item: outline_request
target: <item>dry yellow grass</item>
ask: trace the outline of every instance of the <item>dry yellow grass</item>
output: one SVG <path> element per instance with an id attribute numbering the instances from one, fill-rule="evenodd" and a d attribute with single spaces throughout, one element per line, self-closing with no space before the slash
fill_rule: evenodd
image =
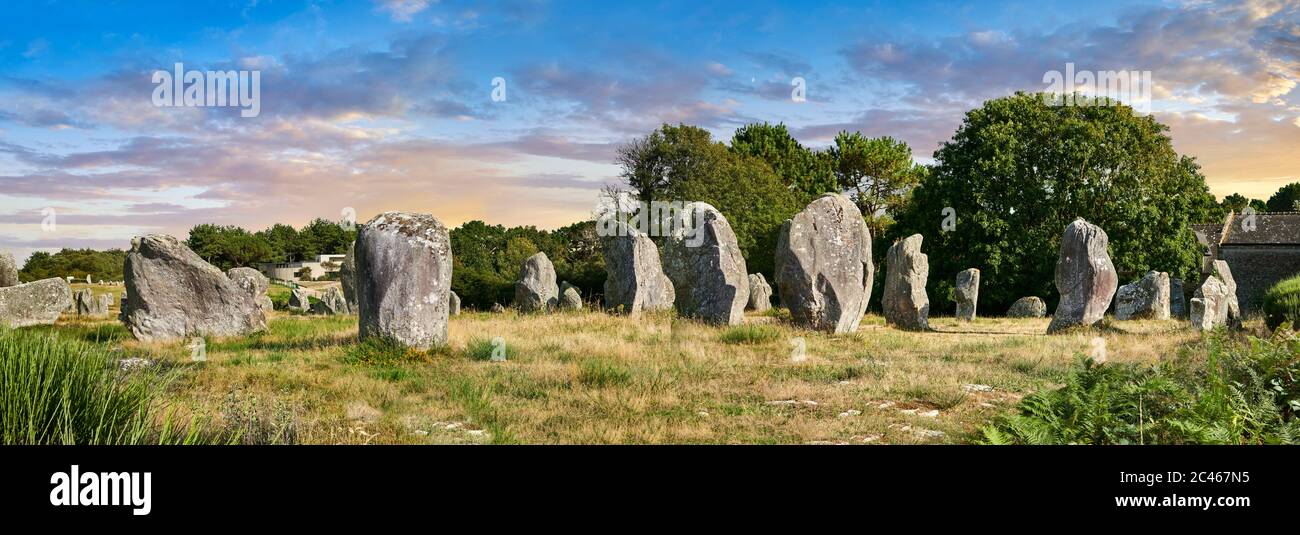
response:
<path id="1" fill-rule="evenodd" d="M 588 312 L 539 315 L 468 313 L 451 319 L 449 347 L 423 354 L 356 342 L 356 318 L 289 315 L 277 311 L 266 334 L 207 342 L 206 362 L 192 362 L 192 351 L 181 344 L 140 344 L 112 321 L 70 321 L 53 328 L 67 335 L 100 340 L 123 355 L 155 359 L 179 374 L 168 395 L 174 407 L 246 430 L 245 442 L 352 443 L 961 443 L 993 416 L 1009 411 L 1023 395 L 1055 383 L 1078 355 L 1093 352 L 1096 337 L 1104 338 L 1108 361 L 1153 361 L 1199 336 L 1175 321 L 1115 322 L 1096 332 L 1046 336 L 1047 319 L 979 319 L 972 323 L 932 317 L 933 333 L 911 333 L 888 328 L 878 316 L 867 316 L 859 333 L 836 336 L 794 328 L 775 316 L 749 316 L 746 326 L 730 328 L 705 325 L 664 314 L 631 318 Z M 506 362 L 489 361 L 497 336 L 504 345 Z M 806 358 L 797 363 L 792 357 L 801 345 Z"/>

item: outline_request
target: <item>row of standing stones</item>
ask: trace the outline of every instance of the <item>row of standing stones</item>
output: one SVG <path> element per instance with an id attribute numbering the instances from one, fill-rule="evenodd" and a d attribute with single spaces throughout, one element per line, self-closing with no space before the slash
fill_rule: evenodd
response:
<path id="1" fill-rule="evenodd" d="M 408 347 L 427 348 L 447 342 L 447 318 L 460 312 L 460 298 L 451 290 L 452 254 L 448 229 L 432 215 L 386 211 L 361 227 L 342 264 L 340 285 L 317 295 L 300 288 L 291 292 L 290 309 L 326 314 L 357 313 L 361 338 L 384 338 Z M 619 221 L 602 220 L 601 245 L 608 274 L 603 293 L 608 310 L 629 315 L 675 308 L 679 315 L 714 324 L 742 324 L 746 307 L 761 312 L 771 307 L 772 288 L 762 274 L 749 274 L 734 233 L 726 218 L 712 206 L 697 201 L 683 208 L 683 224 L 664 239 L 662 250 L 647 236 Z M 173 236 L 151 235 L 134 239 L 125 263 L 125 292 L 119 317 L 135 338 L 146 341 L 178 340 L 193 336 L 234 336 L 264 330 L 272 304 L 266 293 L 270 281 L 252 268 L 235 268 L 225 273 L 204 261 Z M 843 194 L 824 194 L 783 224 L 775 253 L 775 281 L 780 300 L 797 326 L 833 333 L 855 332 L 868 307 L 874 276 L 871 235 L 858 208 Z M 1116 319 L 1164 318 L 1183 315 L 1181 281 L 1154 270 L 1137 282 L 1117 288 L 1118 277 L 1109 256 L 1106 232 L 1080 218 L 1065 227 L 1054 280 L 1061 296 L 1047 333 L 1094 325 L 1117 299 Z M 109 303 L 84 289 L 73 295 L 66 280 L 53 278 L 20 285 L 12 257 L 0 254 L 0 323 L 17 326 L 54 323 L 61 312 L 72 310 L 88 315 L 106 315 Z M 928 264 L 919 233 L 897 241 L 889 248 L 882 306 L 887 324 L 904 330 L 929 331 Z M 543 252 L 524 261 L 515 288 L 515 306 L 524 313 L 583 308 L 580 292 L 567 282 L 557 285 L 555 268 Z M 1220 261 L 1192 298 L 1187 314 L 1194 328 L 1205 330 L 1222 325 L 1241 326 L 1234 282 L 1226 264 Z M 980 283 L 979 269 L 960 271 L 956 281 L 957 319 L 974 320 Z M 1019 299 L 1006 313 L 1013 317 L 1045 317 L 1046 305 L 1036 296 Z"/>

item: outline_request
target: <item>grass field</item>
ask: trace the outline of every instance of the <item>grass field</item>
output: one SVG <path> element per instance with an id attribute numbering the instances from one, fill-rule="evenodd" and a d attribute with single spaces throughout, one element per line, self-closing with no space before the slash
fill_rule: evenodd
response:
<path id="1" fill-rule="evenodd" d="M 1097 332 L 1044 336 L 1048 319 L 979 319 L 969 324 L 942 317 L 930 319 L 937 332 L 911 333 L 885 327 L 880 317 L 868 315 L 858 333 L 835 336 L 793 328 L 778 314 L 749 316 L 743 327 L 715 327 L 675 318 L 670 313 L 630 318 L 591 312 L 527 315 L 468 313 L 451 318 L 449 346 L 423 353 L 356 341 L 356 316 L 323 317 L 274 313 L 269 331 L 246 337 L 207 340 L 205 361 L 196 362 L 186 344 L 141 344 L 114 320 L 65 319 L 48 330 L 100 344 L 116 355 L 151 359 L 175 376 L 165 396 L 172 410 L 240 432 L 244 443 L 370 444 L 471 443 L 626 443 L 863 444 L 960 443 L 974 439 L 980 426 L 1011 409 L 1024 394 L 1057 384 L 1078 355 L 1093 353 L 1103 337 L 1108 361 L 1153 361 L 1200 337 L 1176 321 L 1113 322 Z M 493 352 L 506 356 L 505 362 L 492 361 Z"/>

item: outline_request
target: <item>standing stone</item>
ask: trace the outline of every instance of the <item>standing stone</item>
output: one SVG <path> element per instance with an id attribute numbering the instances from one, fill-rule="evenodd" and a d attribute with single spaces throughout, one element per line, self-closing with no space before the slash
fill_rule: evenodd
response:
<path id="1" fill-rule="evenodd" d="M 598 227 L 605 230 L 600 239 L 607 275 L 604 287 L 604 301 L 606 308 L 635 316 L 642 311 L 668 310 L 674 306 L 675 294 L 673 283 L 663 272 L 658 249 L 650 238 L 620 221 L 605 218 Z"/>
<path id="2" fill-rule="evenodd" d="M 13 257 L 10 253 L 0 253 L 0 288 L 15 286 L 19 284 L 17 265 Z"/>
<path id="3" fill-rule="evenodd" d="M 781 303 L 789 309 L 794 323 L 806 328 L 837 333 L 855 332 L 867 308 L 873 284 L 874 268 L 871 257 L 871 235 L 857 206 L 843 194 L 827 193 L 815 200 L 783 225 L 775 253 L 775 280 Z"/>
<path id="4" fill-rule="evenodd" d="M 311 308 L 311 312 L 324 315 L 339 315 L 349 313 L 348 305 L 340 288 L 332 286 L 325 290 L 316 303 L 312 304 Z"/>
<path id="5" fill-rule="evenodd" d="M 426 349 L 447 343 L 449 296 L 453 262 L 448 229 L 432 215 L 385 211 L 360 228 L 355 245 L 355 262 L 359 316 L 360 339 L 375 338 L 386 339 L 405 346 Z"/>
<path id="6" fill-rule="evenodd" d="M 1118 278 L 1108 253 L 1108 237 L 1102 229 L 1079 218 L 1067 226 L 1063 234 L 1056 269 L 1055 282 L 1061 298 L 1047 331 L 1049 334 L 1073 327 L 1085 327 L 1093 325 L 1102 318 L 1117 290 Z"/>
<path id="7" fill-rule="evenodd" d="M 1217 276 L 1225 286 L 1227 292 L 1226 299 L 1226 305 L 1227 311 L 1223 323 L 1233 329 L 1240 329 L 1242 325 L 1241 309 L 1240 308 L 1237 293 L 1237 285 L 1227 262 L 1222 260 L 1215 260 L 1213 264 L 1213 276 Z"/>
<path id="8" fill-rule="evenodd" d="M 929 330 L 928 321 L 929 302 L 925 287 L 928 279 L 928 256 L 920 252 L 923 238 L 920 234 L 915 234 L 896 242 L 888 250 L 883 302 L 883 310 L 887 323 L 906 330 Z"/>
<path id="9" fill-rule="evenodd" d="M 499 303 L 494 303 L 491 309 L 492 313 L 502 313 L 506 312 L 506 308 Z"/>
<path id="10" fill-rule="evenodd" d="M 114 301 L 114 295 L 110 293 L 98 295 L 99 304 L 99 308 L 103 311 L 102 315 L 107 316 L 110 314 L 111 307 Z"/>
<path id="11" fill-rule="evenodd" d="M 453 291 L 449 291 L 449 316 L 455 316 L 460 314 L 461 301 L 458 295 Z"/>
<path id="12" fill-rule="evenodd" d="M 1045 317 L 1047 312 L 1046 305 L 1043 300 L 1035 296 L 1023 297 L 1014 302 L 1012 306 L 1007 310 L 1006 316 L 1016 318 L 1040 318 Z"/>
<path id="13" fill-rule="evenodd" d="M 100 299 L 95 296 L 93 291 L 88 288 L 74 291 L 73 300 L 77 315 L 89 317 L 104 317 L 108 315 L 109 311 L 107 305 Z"/>
<path id="14" fill-rule="evenodd" d="M 579 289 L 566 281 L 561 283 L 560 287 L 559 308 L 566 310 L 581 310 L 583 305 Z"/>
<path id="15" fill-rule="evenodd" d="M 88 285 L 92 285 L 93 284 L 92 279 L 90 274 L 87 274 L 85 279 L 85 283 Z"/>
<path id="16" fill-rule="evenodd" d="M 245 267 L 238 267 L 227 270 L 227 276 L 253 298 L 258 307 L 265 313 L 271 312 L 275 306 L 267 294 L 269 286 L 269 279 L 256 269 Z"/>
<path id="17" fill-rule="evenodd" d="M 164 235 L 149 235 L 135 238 L 125 260 L 125 277 L 128 311 L 123 321 L 136 339 L 144 341 L 170 341 L 196 336 L 234 336 L 264 330 L 266 326 L 266 317 L 253 298 L 219 269 L 204 261 L 175 237 Z"/>
<path id="18" fill-rule="evenodd" d="M 61 278 L 50 278 L 23 284 L 0 288 L 0 326 L 15 328 L 36 325 L 49 325 L 55 323 L 72 302 L 72 293 L 67 281 Z"/>
<path id="19" fill-rule="evenodd" d="M 1188 317 L 1186 298 L 1184 292 L 1184 280 L 1173 277 L 1170 281 L 1170 313 L 1171 317 L 1182 319 Z"/>
<path id="20" fill-rule="evenodd" d="M 310 298 L 314 293 L 302 287 L 292 289 L 288 305 L 289 310 L 303 312 L 308 312 L 311 308 Z"/>
<path id="21" fill-rule="evenodd" d="M 960 321 L 972 321 L 976 316 L 976 312 L 980 280 L 980 271 L 975 268 L 970 268 L 957 274 L 955 292 L 957 304 L 956 318 Z"/>
<path id="22" fill-rule="evenodd" d="M 1150 319 L 1167 320 L 1170 315 L 1170 281 L 1168 273 L 1153 271 L 1149 271 L 1141 280 L 1122 286 L 1118 289 L 1116 300 L 1116 320 Z"/>
<path id="23" fill-rule="evenodd" d="M 118 321 L 125 323 L 128 314 L 127 297 L 125 293 L 123 293 L 120 298 L 119 305 L 119 313 L 117 317 Z"/>
<path id="24" fill-rule="evenodd" d="M 757 312 L 765 312 L 771 308 L 771 303 L 772 289 L 762 273 L 749 274 L 748 280 L 749 284 L 749 299 L 748 308 Z"/>
<path id="25" fill-rule="evenodd" d="M 559 289 L 553 264 L 544 252 L 538 252 L 525 260 L 521 266 L 518 278 L 515 284 L 515 306 L 523 312 L 546 312 L 556 309 L 558 305 Z"/>
<path id="26" fill-rule="evenodd" d="M 1230 302 L 1232 295 L 1229 286 L 1216 275 L 1210 275 L 1195 292 L 1190 319 L 1193 328 L 1197 330 L 1211 330 L 1217 327 L 1230 324 Z"/>
<path id="27" fill-rule="evenodd" d="M 349 310 L 355 312 L 357 308 L 356 273 L 354 257 L 355 241 L 350 243 L 346 254 L 341 264 L 339 272 L 339 276 L 342 286 L 342 290 L 344 297 L 347 302 Z"/>
<path id="28" fill-rule="evenodd" d="M 711 205 L 701 202 L 692 202 L 683 207 L 681 222 L 668 237 L 664 246 L 664 272 L 672 282 L 676 296 L 675 305 L 678 314 L 716 324 L 736 325 L 743 323 L 745 306 L 749 299 L 749 285 L 747 268 L 731 226 L 724 216 Z"/>

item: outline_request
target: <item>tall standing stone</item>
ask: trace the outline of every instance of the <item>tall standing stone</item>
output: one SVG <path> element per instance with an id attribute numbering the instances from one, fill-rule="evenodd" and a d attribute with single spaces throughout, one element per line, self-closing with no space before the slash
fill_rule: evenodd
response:
<path id="1" fill-rule="evenodd" d="M 673 283 L 663 272 L 658 249 L 649 237 L 620 221 L 608 219 L 601 221 L 600 228 L 604 229 L 600 238 L 607 276 L 604 286 L 604 303 L 606 308 L 635 316 L 642 311 L 668 310 L 674 306 L 675 294 Z"/>
<path id="2" fill-rule="evenodd" d="M 449 316 L 455 316 L 460 314 L 461 301 L 458 295 L 453 291 L 449 291 Z"/>
<path id="3" fill-rule="evenodd" d="M 747 267 L 730 224 L 716 208 L 704 202 L 692 202 L 683 207 L 681 223 L 667 238 L 664 245 L 664 272 L 672 282 L 676 294 L 675 305 L 678 314 L 711 323 L 733 325 L 743 323 L 745 306 L 749 299 L 749 285 Z"/>
<path id="4" fill-rule="evenodd" d="M 1188 317 L 1186 298 L 1184 291 L 1184 280 L 1177 278 L 1170 279 L 1170 313 L 1171 317 L 1182 319 Z"/>
<path id="5" fill-rule="evenodd" d="M 1227 262 L 1222 260 L 1215 260 L 1212 267 L 1213 271 L 1212 275 L 1218 277 L 1225 286 L 1227 292 L 1226 299 L 1226 316 L 1222 322 L 1232 329 L 1240 329 L 1242 325 L 1241 311 L 1238 299 L 1237 290 L 1237 285 Z"/>
<path id="6" fill-rule="evenodd" d="M 448 229 L 432 215 L 385 211 L 360 228 L 355 245 L 355 262 L 359 317 L 360 339 L 374 338 L 385 339 L 404 346 L 426 349 L 447 343 L 449 296 L 453 261 Z"/>
<path id="7" fill-rule="evenodd" d="M 887 323 L 906 330 L 929 330 L 928 321 L 929 302 L 925 287 L 928 279 L 928 256 L 920 252 L 923 238 L 920 234 L 915 234 L 896 242 L 888 250 L 883 302 L 883 310 Z"/>
<path id="8" fill-rule="evenodd" d="M 73 301 L 70 287 L 67 280 L 62 278 L 50 278 L 23 284 L 0 288 L 0 326 L 15 328 L 36 325 L 45 325 L 54 324 Z"/>
<path id="9" fill-rule="evenodd" d="M 872 289 L 874 269 L 871 257 L 871 235 L 857 206 L 843 194 L 830 193 L 820 196 L 782 226 L 775 254 L 775 280 L 781 303 L 790 310 L 793 322 L 805 328 L 840 333 L 856 331 L 866 311 Z"/>
<path id="10" fill-rule="evenodd" d="M 958 273 L 956 279 L 955 295 L 957 303 L 956 318 L 961 321 L 972 321 L 976 316 L 980 279 L 980 271 L 975 268 L 969 268 Z"/>
<path id="11" fill-rule="evenodd" d="M 1192 300 L 1190 319 L 1193 328 L 1197 330 L 1211 330 L 1220 326 L 1228 325 L 1230 321 L 1230 302 L 1232 295 L 1229 286 L 1216 275 L 1211 274 L 1196 291 Z"/>
<path id="12" fill-rule="evenodd" d="M 748 278 L 750 291 L 748 308 L 757 312 L 765 312 L 771 308 L 771 303 L 772 289 L 762 273 L 749 274 Z"/>
<path id="13" fill-rule="evenodd" d="M 77 315 L 94 318 L 108 316 L 109 312 L 107 304 L 102 300 L 95 296 L 94 292 L 88 288 L 74 291 L 73 296 L 74 306 Z"/>
<path id="14" fill-rule="evenodd" d="M 275 306 L 267 294 L 270 282 L 267 277 L 255 269 L 247 267 L 236 267 L 227 271 L 227 276 L 254 299 L 259 308 L 266 313 L 271 312 Z"/>
<path id="15" fill-rule="evenodd" d="M 1047 332 L 1052 333 L 1073 327 L 1088 327 L 1099 321 L 1109 307 L 1118 285 L 1118 278 L 1108 253 L 1108 237 L 1102 229 L 1080 218 L 1068 225 L 1063 234 L 1056 269 L 1055 282 L 1061 297 Z"/>
<path id="16" fill-rule="evenodd" d="M 0 253 L 0 288 L 15 286 L 19 284 L 17 265 L 13 257 L 9 252 Z"/>
<path id="17" fill-rule="evenodd" d="M 149 235 L 133 239 L 131 250 L 127 253 L 124 267 L 127 298 L 127 312 L 123 321 L 135 338 L 144 341 L 171 341 L 196 336 L 234 336 L 264 330 L 266 326 L 266 317 L 253 298 L 219 269 L 206 262 L 177 239 L 166 235 Z"/>
<path id="18" fill-rule="evenodd" d="M 560 284 L 559 301 L 559 308 L 565 310 L 581 310 L 583 307 L 580 290 L 575 286 L 565 281 Z"/>
<path id="19" fill-rule="evenodd" d="M 518 278 L 515 284 L 515 305 L 521 312 L 546 312 L 554 310 L 558 307 L 559 289 L 557 284 L 554 266 L 544 252 L 539 252 L 526 259 L 521 265 Z"/>
<path id="20" fill-rule="evenodd" d="M 1170 316 L 1170 279 L 1168 273 L 1155 271 L 1149 271 L 1141 280 L 1120 287 L 1117 293 L 1116 314 L 1116 320 L 1150 319 L 1167 320 Z"/>
<path id="21" fill-rule="evenodd" d="M 342 287 L 342 292 L 350 311 L 357 312 L 357 300 L 355 260 L 355 241 L 349 244 L 347 252 L 341 264 L 339 272 L 339 276 Z"/>

